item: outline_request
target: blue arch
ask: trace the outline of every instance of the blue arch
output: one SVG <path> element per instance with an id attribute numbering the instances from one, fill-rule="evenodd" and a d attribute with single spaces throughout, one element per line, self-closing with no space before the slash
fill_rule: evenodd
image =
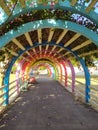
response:
<path id="1" fill-rule="evenodd" d="M 14 38 L 19 36 L 25 33 L 30 31 L 35 30 L 42 28 L 56 28 L 67 29 L 80 33 L 80 34 L 85 36 L 98 46 L 98 34 L 97 34 L 89 29 L 88 29 L 85 27 L 69 21 L 61 20 L 48 19 L 46 20 L 40 20 L 32 22 L 27 23 L 22 25 L 23 26 L 18 27 L 18 29 L 16 30 L 12 30 L 8 32 L 4 35 L 0 37 L 0 48 L 2 48 L 4 46 Z"/>
<path id="2" fill-rule="evenodd" d="M 69 0 L 67 0 L 63 1 L 63 2 L 59 0 L 59 3 L 54 6 L 54 9 L 66 9 L 72 11 L 74 13 L 78 13 L 90 19 L 95 23 L 96 23 L 97 26 L 98 24 L 98 14 L 96 13 L 92 10 L 88 13 L 86 13 L 85 9 L 87 8 L 83 5 L 78 4 L 78 3 L 74 5 L 76 6 L 71 6 L 71 4 Z M 14 15 L 13 13 L 8 20 L 9 21 L 16 17 L 17 17 L 22 14 L 35 10 L 48 9 L 52 8 L 49 6 L 51 5 L 45 5 L 47 6 L 42 5 L 38 5 L 35 7 L 30 7 L 30 6 L 23 8 L 25 9 L 18 8 L 20 7 L 16 7 L 14 11 Z M 7 18 L 8 17 L 5 13 L 5 17 Z M 21 11 L 19 10 L 21 9 Z"/>
<path id="3" fill-rule="evenodd" d="M 86 94 L 85 98 L 86 102 L 89 102 L 90 96 L 89 94 L 90 90 L 90 75 L 88 69 L 85 65 L 85 64 L 84 60 L 79 58 L 76 52 L 70 51 L 72 50 L 67 47 L 62 46 L 64 45 L 59 45 L 53 42 L 52 42 L 48 45 L 54 46 L 55 45 L 59 47 L 61 47 L 68 50 L 69 51 L 79 60 L 84 70 L 85 74 L 86 84 L 85 82 L 86 87 L 85 92 L 86 90 Z M 36 47 L 40 45 L 41 45 L 43 44 L 36 43 L 35 45 L 26 47 L 26 50 L 23 51 L 22 49 L 18 54 L 18 56 L 12 58 L 12 59 L 7 70 L 5 74 L 4 83 L 5 87 L 6 86 L 5 90 L 6 88 L 6 93 L 5 98 L 6 96 L 5 104 L 8 104 L 10 102 L 8 101 L 9 95 L 8 91 L 9 85 L 9 78 L 11 70 L 16 60 L 24 53 L 28 50 L 34 47 Z M 44 45 L 45 45 L 48 43 L 46 42 Z"/>

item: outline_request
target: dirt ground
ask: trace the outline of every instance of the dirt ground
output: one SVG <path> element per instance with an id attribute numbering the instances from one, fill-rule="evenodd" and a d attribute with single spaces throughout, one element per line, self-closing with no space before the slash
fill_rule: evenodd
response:
<path id="1" fill-rule="evenodd" d="M 27 92 L 23 92 L 21 95 L 12 106 L 4 115 L 5 116 L 1 117 L 0 126 L 0 130 L 94 130 L 98 130 L 98 113 L 91 108 L 78 102 L 74 100 L 73 96 L 61 86 L 58 82 L 51 79 L 43 78 L 39 79 L 38 79 L 37 83 L 33 85 L 32 84 L 30 88 Z"/>

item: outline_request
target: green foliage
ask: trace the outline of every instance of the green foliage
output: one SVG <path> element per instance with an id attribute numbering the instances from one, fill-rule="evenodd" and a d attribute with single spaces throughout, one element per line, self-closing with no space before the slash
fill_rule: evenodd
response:
<path id="1" fill-rule="evenodd" d="M 5 57 L 4 52 L 5 54 L 4 50 L 0 50 L 0 61 L 4 61 L 5 59 Z"/>
<path id="2" fill-rule="evenodd" d="M 3 54 L 1 57 L 0 55 L 0 62 L 3 61 L 4 61 L 5 57 Z"/>
<path id="3" fill-rule="evenodd" d="M 94 67 L 94 65 L 93 61 L 94 61 L 93 57 L 89 56 L 86 56 L 85 58 L 85 62 L 86 66 L 90 67 Z"/>
<path id="4" fill-rule="evenodd" d="M 15 73 L 17 69 L 17 67 L 15 66 L 12 67 L 12 72 Z"/>
<path id="5" fill-rule="evenodd" d="M 5 61 L 6 59 L 9 60 L 12 58 L 12 54 L 5 48 L 4 47 L 1 51 L 0 49 L 0 61 Z"/>
<path id="6" fill-rule="evenodd" d="M 35 10 L 25 14 L 20 15 L 19 17 L 15 17 L 14 19 L 7 23 L 3 26 L 1 27 L 0 32 L 0 36 L 4 35 L 5 33 L 12 29 L 17 30 L 19 26 L 21 26 L 23 24 L 37 20 L 50 19 L 57 19 L 66 20 L 78 23 L 76 19 L 75 20 L 72 14 L 74 13 L 70 11 L 65 9 L 66 10 L 60 9 L 53 9 L 51 8 L 49 9 Z M 90 25 L 85 27 L 89 28 L 91 30 L 95 31 L 95 33 L 98 28 L 95 24 L 87 23 Z M 85 21 L 83 22 L 84 24 L 85 22 Z M 82 22 L 81 24 L 82 27 Z M 89 22 L 89 19 L 88 20 Z"/>
<path id="7" fill-rule="evenodd" d="M 86 3 L 87 1 L 87 3 L 91 1 L 89 0 L 85 0 Z"/>
<path id="8" fill-rule="evenodd" d="M 72 57 L 71 59 L 70 59 L 72 64 L 74 65 L 72 66 L 77 66 L 78 62 L 77 59 Z"/>
<path id="9" fill-rule="evenodd" d="M 40 70 L 45 70 L 47 68 L 43 66 L 42 67 L 41 65 Z"/>
<path id="10" fill-rule="evenodd" d="M 94 67 L 95 65 L 94 66 L 94 61 L 98 60 L 98 58 L 98 54 L 97 53 L 93 55 L 91 55 L 93 56 L 89 55 L 84 58 L 85 62 L 85 65 L 89 67 Z M 72 58 L 70 59 L 72 64 L 75 66 L 76 66 L 80 67 L 80 64 L 78 60 L 74 58 Z M 97 57 L 95 56 L 96 55 L 97 55 Z"/>

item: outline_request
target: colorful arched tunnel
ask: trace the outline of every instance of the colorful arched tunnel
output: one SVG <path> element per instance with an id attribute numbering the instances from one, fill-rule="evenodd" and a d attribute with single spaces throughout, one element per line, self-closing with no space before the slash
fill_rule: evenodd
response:
<path id="1" fill-rule="evenodd" d="M 98 57 L 98 13 L 92 9 L 97 2 L 98 1 L 93 2 L 93 0 L 87 5 L 86 2 L 82 3 L 76 0 L 63 0 L 65 1 L 59 0 L 50 1 L 36 0 L 25 0 L 13 1 L 12 3 L 8 1 L 1 0 L 0 3 L 1 8 L 0 8 L 2 16 L 1 18 L 0 35 L 0 51 L 2 58 L 4 55 L 4 62 L 5 64 L 3 74 L 4 72 L 3 83 L 5 94 L 3 94 L 4 98 L 3 104 L 9 105 L 9 95 L 10 75 L 13 71 L 13 67 L 17 67 L 16 71 L 17 89 L 15 91 L 19 92 L 19 83 L 18 79 L 22 78 L 22 80 L 28 80 L 29 76 L 30 69 L 37 70 L 43 66 L 47 70 L 48 76 L 56 80 L 57 80 L 65 86 L 65 88 L 69 87 L 68 84 L 68 78 L 69 72 L 68 68 L 70 68 L 71 74 L 71 92 L 75 94 L 75 73 L 74 64 L 80 64 L 84 72 L 85 84 L 85 102 L 89 102 L 90 98 L 90 73 L 88 68 L 85 63 L 85 59 L 93 56 Z M 14 8 L 13 6 L 14 3 Z"/>

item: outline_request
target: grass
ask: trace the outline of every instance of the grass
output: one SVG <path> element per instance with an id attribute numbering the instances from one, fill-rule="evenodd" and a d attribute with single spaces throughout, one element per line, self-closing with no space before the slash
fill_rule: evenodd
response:
<path id="1" fill-rule="evenodd" d="M 96 77 L 91 77 L 91 85 L 98 85 L 98 76 L 94 76 Z M 82 76 L 78 77 L 80 76 L 76 77 L 76 80 L 85 84 L 85 78 Z M 11 82 L 15 80 L 16 80 L 16 75 L 15 74 L 11 74 L 10 77 L 10 82 Z M 0 76 L 0 85 L 1 87 L 2 80 L 2 76 Z"/>
<path id="2" fill-rule="evenodd" d="M 98 85 L 98 76 L 96 77 L 91 77 L 91 85 Z M 85 84 L 85 78 L 83 77 L 76 77 L 76 80 Z"/>
<path id="3" fill-rule="evenodd" d="M 15 74 L 11 74 L 10 77 L 10 81 L 8 82 L 11 82 L 15 80 L 16 80 L 16 75 Z M 0 87 L 2 84 L 2 74 L 0 77 Z"/>

